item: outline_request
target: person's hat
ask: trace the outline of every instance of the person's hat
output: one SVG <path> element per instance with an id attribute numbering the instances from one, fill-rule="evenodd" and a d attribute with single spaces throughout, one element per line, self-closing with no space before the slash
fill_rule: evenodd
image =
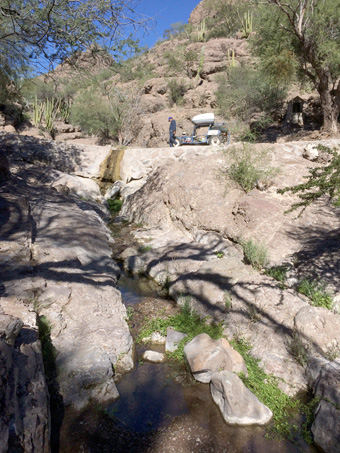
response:
<path id="1" fill-rule="evenodd" d="M 169 116 L 168 121 L 169 121 L 174 118 L 170 117 Z"/>

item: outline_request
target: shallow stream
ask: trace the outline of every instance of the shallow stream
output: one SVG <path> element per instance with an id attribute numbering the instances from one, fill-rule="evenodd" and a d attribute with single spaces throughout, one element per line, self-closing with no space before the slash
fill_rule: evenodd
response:
<path id="1" fill-rule="evenodd" d="M 226 424 L 211 397 L 208 384 L 197 384 L 191 377 L 184 365 L 175 365 L 171 363 L 154 364 L 140 361 L 144 350 L 152 347 L 137 343 L 135 349 L 135 367 L 131 372 L 123 376 L 117 384 L 120 398 L 113 403 L 100 407 L 90 407 L 80 413 L 66 407 L 60 435 L 60 453 L 88 452 L 95 453 L 118 452 L 144 453 L 191 452 L 199 453 L 212 452 L 232 452 L 276 453 L 315 452 L 314 447 L 308 445 L 300 438 L 294 444 L 286 440 L 280 441 L 266 438 L 267 428 L 261 427 L 234 427 Z M 164 315 L 173 314 L 178 310 L 173 301 L 160 297 L 158 293 L 159 288 L 151 281 L 144 278 L 123 276 L 118 282 L 125 303 L 131 316 L 129 321 L 132 334 L 135 337 L 144 318 L 160 313 Z M 163 346 L 159 346 L 158 350 L 162 350 Z"/>

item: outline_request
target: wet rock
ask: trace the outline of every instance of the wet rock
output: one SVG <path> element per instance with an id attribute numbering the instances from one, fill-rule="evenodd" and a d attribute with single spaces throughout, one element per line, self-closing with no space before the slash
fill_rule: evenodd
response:
<path id="1" fill-rule="evenodd" d="M 167 330 L 166 343 L 165 350 L 169 352 L 173 352 L 178 349 L 178 344 L 185 338 L 187 337 L 187 334 L 182 333 L 175 330 L 171 327 L 168 327 Z"/>
<path id="2" fill-rule="evenodd" d="M 197 336 L 189 343 L 184 347 L 184 355 L 190 367 L 191 372 L 196 380 L 203 383 L 210 383 L 213 373 L 219 370 L 225 370 L 238 373 L 242 372 L 247 375 L 247 369 L 244 361 L 241 355 L 231 347 L 228 341 L 224 337 L 218 340 L 214 340 L 204 333 Z"/>
<path id="3" fill-rule="evenodd" d="M 155 363 L 160 363 L 164 361 L 165 359 L 165 358 L 164 354 L 159 352 L 148 350 L 143 353 L 143 360 L 144 360 Z"/>
<path id="4" fill-rule="evenodd" d="M 265 425 L 270 421 L 273 415 L 270 409 L 258 400 L 256 396 L 250 392 L 237 375 L 231 372 L 225 371 L 219 371 L 213 373 L 211 377 L 211 392 L 213 400 L 218 406 L 224 419 L 228 424 L 239 425 Z"/>

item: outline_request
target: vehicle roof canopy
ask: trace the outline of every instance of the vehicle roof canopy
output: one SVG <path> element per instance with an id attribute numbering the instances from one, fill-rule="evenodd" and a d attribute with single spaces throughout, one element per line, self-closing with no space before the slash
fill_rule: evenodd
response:
<path id="1" fill-rule="evenodd" d="M 192 118 L 192 121 L 194 125 L 201 125 L 205 124 L 208 125 L 213 124 L 215 119 L 214 117 L 214 113 L 207 113 L 203 114 L 197 115 Z"/>

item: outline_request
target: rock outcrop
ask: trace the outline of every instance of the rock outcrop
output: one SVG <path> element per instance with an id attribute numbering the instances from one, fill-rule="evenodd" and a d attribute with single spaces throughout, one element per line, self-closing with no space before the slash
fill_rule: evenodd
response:
<path id="1" fill-rule="evenodd" d="M 340 360 L 331 361 L 331 362 L 313 358 L 309 362 L 307 370 L 311 379 L 310 383 L 316 397 L 320 399 L 316 409 L 315 418 L 312 427 L 315 442 L 324 452 L 335 453 L 339 450 L 340 440 Z"/>
<path id="2" fill-rule="evenodd" d="M 31 312 L 18 300 L 14 298 L 8 299 L 2 295 L 0 299 L 0 382 L 0 452 L 17 451 L 36 451 L 49 453 L 50 449 L 50 419 L 49 396 L 45 377 L 41 345 L 38 334 L 38 328 L 35 314 Z"/>
<path id="3" fill-rule="evenodd" d="M 144 225 L 134 234 L 139 241 L 147 240 L 150 250 L 141 254 L 135 249 L 127 249 L 122 256 L 127 269 L 134 272 L 145 272 L 161 284 L 166 284 L 171 296 L 181 304 L 186 300 L 203 316 L 211 316 L 225 324 L 225 333 L 228 338 L 242 336 L 253 346 L 251 354 L 260 360 L 260 364 L 267 373 L 277 375 L 281 389 L 292 395 L 308 388 L 303 366 L 294 357 L 292 345 L 299 330 L 309 343 L 317 343 L 325 334 L 329 334 L 327 345 L 334 341 L 336 333 L 324 328 L 315 335 L 299 322 L 299 310 L 310 310 L 309 300 L 292 289 L 282 288 L 271 278 L 260 274 L 244 262 L 243 250 L 239 242 L 252 239 L 267 246 L 271 265 L 280 265 L 284 263 L 291 269 L 290 284 L 294 286 L 300 278 L 308 276 L 322 280 L 337 294 L 340 290 L 336 263 L 338 258 L 334 244 L 334 253 L 326 252 L 329 237 L 336 234 L 339 228 L 339 220 L 332 207 L 324 200 L 311 207 L 297 218 L 295 214 L 284 215 L 286 211 L 294 201 L 294 196 L 277 194 L 277 189 L 300 182 L 314 164 L 302 157 L 308 143 L 297 142 L 276 145 L 270 149 L 263 145 L 254 147 L 252 152 L 268 149 L 268 162 L 274 167 L 280 168 L 280 172 L 272 177 L 267 186 L 255 189 L 246 194 L 226 177 L 224 171 L 231 163 L 227 149 L 225 154 L 216 149 L 210 156 L 193 155 L 182 161 L 169 160 L 150 173 L 141 189 L 127 197 L 123 206 L 122 215 L 127 219 Z M 297 263 L 294 257 L 303 255 L 304 250 L 309 258 L 307 262 L 302 260 Z M 339 143 L 335 140 L 322 142 L 331 147 Z M 336 323 L 337 314 L 330 314 Z"/>
<path id="4" fill-rule="evenodd" d="M 116 284 L 120 268 L 112 261 L 111 236 L 106 224 L 109 218 L 106 208 L 96 203 L 86 202 L 74 196 L 57 192 L 51 185 L 51 176 L 57 166 L 60 172 L 74 172 L 88 178 L 98 176 L 100 169 L 100 159 L 104 159 L 108 151 L 106 147 L 91 161 L 87 148 L 82 156 L 82 147 L 75 149 L 65 146 L 61 149 L 58 144 L 51 144 L 29 139 L 21 139 L 5 135 L 1 144 L 8 154 L 12 176 L 6 185 L 1 185 L 1 261 L 2 303 L 15 297 L 19 306 L 26 306 L 48 324 L 54 359 L 58 374 L 59 390 L 65 404 L 71 404 L 80 409 L 92 399 L 99 401 L 117 398 L 118 394 L 114 380 L 115 374 L 132 368 L 132 340 L 126 321 L 126 311 Z"/>

